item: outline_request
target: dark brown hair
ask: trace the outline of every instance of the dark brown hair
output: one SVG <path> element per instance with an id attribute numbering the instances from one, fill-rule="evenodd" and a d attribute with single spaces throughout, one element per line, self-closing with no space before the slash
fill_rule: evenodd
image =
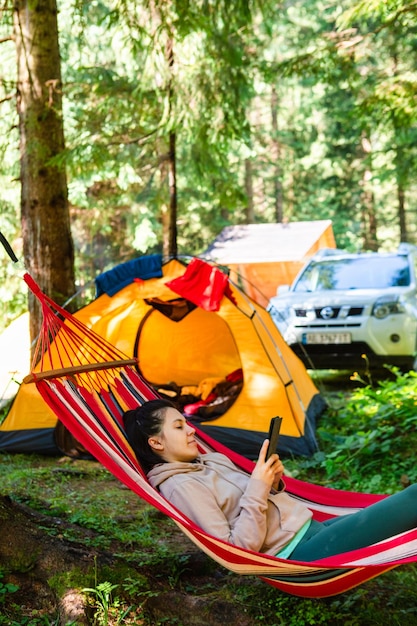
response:
<path id="1" fill-rule="evenodd" d="M 135 454 L 145 473 L 149 472 L 153 466 L 164 461 L 150 446 L 148 441 L 150 437 L 160 434 L 164 423 L 165 415 L 167 408 L 177 408 L 171 401 L 164 399 L 156 399 L 148 401 L 134 409 L 126 411 L 123 416 L 123 420 L 126 436 Z"/>

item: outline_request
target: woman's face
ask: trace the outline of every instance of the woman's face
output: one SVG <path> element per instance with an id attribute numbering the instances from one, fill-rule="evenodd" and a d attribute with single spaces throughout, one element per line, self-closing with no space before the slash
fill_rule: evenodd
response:
<path id="1" fill-rule="evenodd" d="M 183 415 L 176 409 L 170 407 L 165 410 L 165 416 L 162 430 L 159 436 L 154 437 L 149 440 L 150 444 L 163 459 L 168 462 L 192 462 L 198 455 L 198 448 L 197 443 L 194 437 L 195 429 L 188 425 Z"/>

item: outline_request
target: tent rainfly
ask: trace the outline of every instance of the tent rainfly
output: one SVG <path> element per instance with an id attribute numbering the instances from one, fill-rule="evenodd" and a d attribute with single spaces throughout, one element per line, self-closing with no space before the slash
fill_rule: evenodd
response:
<path id="1" fill-rule="evenodd" d="M 158 393 L 172 398 L 191 422 L 196 422 L 201 430 L 247 458 L 257 458 L 259 448 L 267 433 L 271 416 L 280 415 L 283 420 L 278 450 L 282 454 L 311 455 L 316 449 L 315 424 L 326 405 L 303 365 L 286 344 L 266 311 L 249 297 L 215 266 L 195 257 L 188 265 L 175 259 L 163 264 L 161 255 L 150 255 L 122 264 L 96 278 L 97 297 L 73 316 L 128 356 L 136 359 L 139 371 Z M 59 425 L 56 417 L 42 399 L 34 384 L 22 384 L 0 429 L 0 450 L 12 452 L 55 454 L 68 453 L 64 439 L 57 436 Z M 60 367 L 73 365 L 71 359 L 60 350 Z M 55 338 L 47 356 L 53 364 Z"/>

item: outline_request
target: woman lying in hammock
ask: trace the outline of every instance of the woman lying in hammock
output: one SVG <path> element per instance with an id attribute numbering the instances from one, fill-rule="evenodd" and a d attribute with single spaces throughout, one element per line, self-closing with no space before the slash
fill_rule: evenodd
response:
<path id="1" fill-rule="evenodd" d="M 150 400 L 140 407 L 123 414 L 127 437 L 152 486 L 159 489 L 162 495 L 206 532 L 218 538 L 246 549 L 301 561 L 311 561 L 361 548 L 413 528 L 417 527 L 417 485 L 413 485 L 360 511 L 321 522 L 313 520 L 311 511 L 302 503 L 285 492 L 283 476 L 284 466 L 276 453 L 265 461 L 268 440 L 262 445 L 258 460 L 250 476 L 238 468 L 224 455 L 217 453 L 199 454 L 194 435 L 195 431 L 169 400 Z"/>

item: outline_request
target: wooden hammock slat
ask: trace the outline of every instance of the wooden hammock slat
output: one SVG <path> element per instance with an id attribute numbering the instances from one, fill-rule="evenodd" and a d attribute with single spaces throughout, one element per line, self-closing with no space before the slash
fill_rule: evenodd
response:
<path id="1" fill-rule="evenodd" d="M 36 372 L 31 373 L 24 377 L 23 382 L 27 384 L 28 383 L 36 382 L 40 380 L 45 380 L 59 378 L 68 375 L 93 371 L 100 370 L 124 367 L 128 365 L 137 365 L 137 358 L 131 358 L 131 359 L 108 361 L 100 363 L 91 363 L 74 366 L 70 366 L 63 368 L 54 369 L 46 371 Z"/>

